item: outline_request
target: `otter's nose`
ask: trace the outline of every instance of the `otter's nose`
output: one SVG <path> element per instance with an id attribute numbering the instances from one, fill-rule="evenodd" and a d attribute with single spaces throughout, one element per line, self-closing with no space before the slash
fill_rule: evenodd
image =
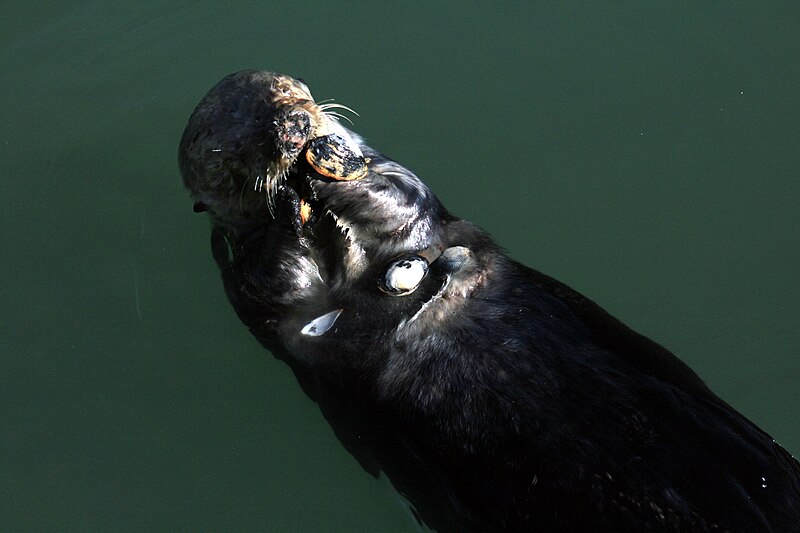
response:
<path id="1" fill-rule="evenodd" d="M 280 112 L 273 121 L 275 129 L 276 143 L 283 157 L 290 160 L 294 160 L 299 154 L 307 142 L 312 130 L 312 120 L 310 115 L 306 110 L 297 108 Z"/>

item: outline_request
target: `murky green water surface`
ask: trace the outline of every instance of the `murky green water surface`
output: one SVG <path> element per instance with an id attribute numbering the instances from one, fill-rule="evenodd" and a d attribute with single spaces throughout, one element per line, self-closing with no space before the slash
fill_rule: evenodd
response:
<path id="1" fill-rule="evenodd" d="M 487 3 L 415 4 L 240 3 L 22 2 L 5 7 L 0 29 L 0 178 L 3 253 L 0 334 L 0 523 L 4 530 L 416 531 L 414 518 L 387 481 L 370 478 L 347 453 L 286 368 L 262 349 L 239 322 L 226 301 L 208 245 L 209 223 L 193 212 L 177 171 L 176 142 L 196 102 L 223 75 L 245 68 L 266 68 L 305 78 L 318 98 L 335 98 L 360 112 L 355 126 L 373 145 L 418 172 L 453 211 L 486 227 L 517 258 L 566 282 L 681 356 L 722 396 L 795 453 L 800 453 L 800 276 L 800 47 L 797 3 L 571 3 L 532 8 L 525 3 L 498 8 Z"/>

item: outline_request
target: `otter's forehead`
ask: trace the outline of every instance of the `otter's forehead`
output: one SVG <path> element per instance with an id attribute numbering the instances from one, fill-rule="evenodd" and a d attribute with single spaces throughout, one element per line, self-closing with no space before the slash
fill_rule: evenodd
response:
<path id="1" fill-rule="evenodd" d="M 273 100 L 277 103 L 290 103 L 305 100 L 314 101 L 311 93 L 307 86 L 301 81 L 286 75 L 267 72 L 259 73 L 265 77 L 265 82 L 271 78 L 270 87 L 273 94 Z"/>
<path id="2" fill-rule="evenodd" d="M 278 105 L 290 105 L 306 101 L 313 102 L 314 98 L 306 84 L 302 81 L 287 75 L 268 71 L 245 70 L 230 75 L 225 78 L 209 91 L 206 98 L 216 95 L 222 98 L 234 92 L 247 92 L 256 93 L 269 103 Z"/>

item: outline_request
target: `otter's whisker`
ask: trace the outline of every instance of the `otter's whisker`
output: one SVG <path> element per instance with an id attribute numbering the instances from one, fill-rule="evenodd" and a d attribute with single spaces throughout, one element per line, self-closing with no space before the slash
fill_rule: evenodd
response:
<path id="1" fill-rule="evenodd" d="M 330 116 L 338 119 L 342 119 L 347 121 L 348 122 L 352 125 L 354 125 L 353 121 L 348 117 L 339 113 L 332 111 L 323 111 L 323 112 L 326 116 Z"/>
<path id="2" fill-rule="evenodd" d="M 268 210 L 270 214 L 273 219 L 275 218 L 275 192 L 273 188 L 274 180 L 270 174 L 268 173 L 266 177 L 266 185 L 263 187 Z"/>
<path id="3" fill-rule="evenodd" d="M 319 108 L 324 111 L 331 109 L 341 109 L 352 113 L 357 116 L 360 116 L 356 111 L 349 107 L 345 105 L 334 102 L 324 104 L 320 105 L 319 104 Z"/>

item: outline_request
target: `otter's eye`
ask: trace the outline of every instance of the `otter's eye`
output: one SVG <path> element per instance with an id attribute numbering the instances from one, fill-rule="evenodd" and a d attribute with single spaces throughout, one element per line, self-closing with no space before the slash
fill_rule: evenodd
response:
<path id="1" fill-rule="evenodd" d="M 401 296 L 409 294 L 416 290 L 424 278 L 428 271 L 428 264 L 426 260 L 419 256 L 409 256 L 396 260 L 389 264 L 379 285 L 380 289 L 388 294 L 394 296 Z"/>

